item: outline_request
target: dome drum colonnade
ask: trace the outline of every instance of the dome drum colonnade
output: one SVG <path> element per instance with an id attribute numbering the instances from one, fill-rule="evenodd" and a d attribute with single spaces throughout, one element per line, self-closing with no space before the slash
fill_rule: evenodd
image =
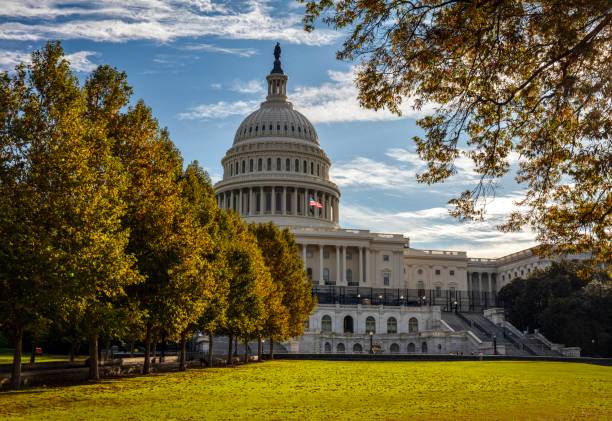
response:
<path id="1" fill-rule="evenodd" d="M 248 222 L 269 220 L 281 226 L 337 226 L 339 221 L 339 188 L 328 179 L 331 162 L 320 146 L 316 131 L 310 122 L 287 101 L 287 77 L 283 72 L 280 61 L 280 49 L 277 45 L 273 70 L 267 77 L 268 95 L 258 110 L 246 117 L 237 130 L 233 144 L 222 161 L 224 169 L 223 180 L 215 185 L 217 203 L 222 208 L 235 210 Z"/>

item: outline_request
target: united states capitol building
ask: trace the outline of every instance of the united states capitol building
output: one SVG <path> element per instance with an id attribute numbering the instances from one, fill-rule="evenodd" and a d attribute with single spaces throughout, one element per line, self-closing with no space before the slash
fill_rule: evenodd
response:
<path id="1" fill-rule="evenodd" d="M 318 304 L 310 318 L 304 335 L 286 344 L 288 351 L 304 353 L 425 353 L 458 354 L 576 355 L 579 350 L 552 343 L 536 332 L 530 334 L 519 331 L 506 321 L 497 301 L 497 291 L 513 279 L 549 265 L 549 260 L 541 259 L 526 250 L 495 259 L 470 257 L 464 251 L 424 250 L 411 248 L 409 239 L 401 234 L 378 233 L 363 229 L 344 229 L 339 226 L 341 191 L 329 178 L 332 162 L 322 148 L 315 128 L 305 116 L 295 109 L 287 97 L 288 77 L 281 68 L 280 49 L 277 44 L 273 69 L 267 77 L 267 97 L 258 110 L 247 116 L 237 129 L 233 143 L 222 160 L 223 178 L 214 186 L 219 207 L 236 210 L 247 222 L 273 222 L 282 227 L 288 227 L 295 234 Z"/>

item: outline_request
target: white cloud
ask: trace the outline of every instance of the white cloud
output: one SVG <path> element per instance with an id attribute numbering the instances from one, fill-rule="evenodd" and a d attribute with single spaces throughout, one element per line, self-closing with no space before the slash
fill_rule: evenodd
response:
<path id="1" fill-rule="evenodd" d="M 98 53 L 91 51 L 78 51 L 73 53 L 64 55 L 65 59 L 70 62 L 71 68 L 79 72 L 90 72 L 96 68 L 98 65 L 90 61 L 90 57 L 98 55 Z M 31 63 L 31 52 L 23 51 L 0 50 L 0 69 L 3 70 L 9 71 L 13 70 L 16 65 L 20 63 Z"/>
<path id="2" fill-rule="evenodd" d="M 9 40 L 32 41 L 50 39 L 88 39 L 96 41 L 121 42 L 132 40 L 151 40 L 167 42 L 180 38 L 209 36 L 228 39 L 273 40 L 312 45 L 326 45 L 338 38 L 339 33 L 323 28 L 309 34 L 303 30 L 301 20 L 303 15 L 292 9 L 284 12 L 275 9 L 275 16 L 271 16 L 272 6 L 265 0 L 237 0 L 230 2 L 206 0 L 99 0 L 95 1 L 73 0 L 4 0 L 0 12 L 4 22 L 0 24 L 0 39 Z"/>
<path id="3" fill-rule="evenodd" d="M 200 105 L 193 108 L 186 112 L 180 113 L 178 117 L 182 120 L 190 120 L 203 119 L 205 120 L 219 118 L 224 118 L 236 115 L 244 115 L 253 110 L 259 102 L 257 101 L 242 101 L 230 102 L 220 101 L 216 103 Z"/>
<path id="4" fill-rule="evenodd" d="M 264 94 L 265 90 L 262 82 L 257 80 L 243 81 L 239 80 L 235 80 L 232 84 L 230 88 L 231 91 L 247 94 Z"/>
<path id="5" fill-rule="evenodd" d="M 191 44 L 180 48 L 192 51 L 199 51 L 237 55 L 243 57 L 250 57 L 257 54 L 257 50 L 250 48 L 225 48 L 210 44 Z"/>
<path id="6" fill-rule="evenodd" d="M 342 226 L 361 228 L 366 227 L 374 231 L 383 232 L 400 232 L 409 237 L 411 246 L 417 248 L 439 247 L 443 243 L 445 249 L 467 251 L 471 257 L 499 257 L 535 245 L 535 234 L 529 231 L 514 233 L 503 233 L 497 230 L 496 226 L 516 207 L 513 202 L 521 197 L 520 191 L 513 194 L 497 198 L 488 205 L 486 221 L 479 222 L 461 223 L 450 216 L 446 207 L 436 207 L 414 211 L 396 212 L 389 212 L 383 209 L 377 209 L 344 203 L 341 209 Z"/>
<path id="7" fill-rule="evenodd" d="M 400 118 L 419 117 L 430 111 L 430 106 L 420 110 L 413 109 L 410 101 L 406 100 L 401 106 L 402 116 L 399 117 L 387 110 L 374 111 L 361 107 L 357 99 L 358 91 L 354 83 L 355 67 L 346 72 L 328 70 L 330 81 L 317 86 L 305 87 L 297 87 L 291 95 L 291 101 L 296 104 L 297 108 L 314 123 L 329 123 L 359 121 L 375 121 L 396 120 Z"/>
<path id="8" fill-rule="evenodd" d="M 298 86 L 294 91 L 289 93 L 289 98 L 296 108 L 306 116 L 312 123 L 331 123 L 357 121 L 375 121 L 396 120 L 401 118 L 422 116 L 425 111 L 429 112 L 430 108 L 423 110 L 413 110 L 407 101 L 402 107 L 402 116 L 400 117 L 386 110 L 376 111 L 370 110 L 360 107 L 357 98 L 357 88 L 353 85 L 354 69 L 345 72 L 327 71 L 331 81 L 317 86 Z M 256 81 L 250 81 L 253 87 L 259 85 L 261 89 L 244 90 L 232 89 L 238 92 L 247 93 L 265 93 L 263 86 Z M 239 115 L 238 112 L 230 114 L 207 115 L 201 118 L 224 118 L 230 115 Z M 199 107 L 209 108 L 216 104 L 204 104 Z M 245 115 L 255 109 L 244 110 Z M 192 118 L 199 118 L 195 114 Z M 239 101 L 234 104 L 244 103 Z M 258 105 L 255 103 L 254 108 Z"/>

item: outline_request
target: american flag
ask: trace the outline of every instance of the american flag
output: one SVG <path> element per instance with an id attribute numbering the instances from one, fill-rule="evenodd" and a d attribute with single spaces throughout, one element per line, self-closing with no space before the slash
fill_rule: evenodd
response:
<path id="1" fill-rule="evenodd" d="M 313 198 L 311 197 L 309 201 L 309 206 L 318 208 L 322 208 L 323 207 L 321 203 L 317 201 Z"/>

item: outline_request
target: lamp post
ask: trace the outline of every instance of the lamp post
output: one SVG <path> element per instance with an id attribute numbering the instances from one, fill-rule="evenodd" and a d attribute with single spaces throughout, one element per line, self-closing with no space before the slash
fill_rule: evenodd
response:
<path id="1" fill-rule="evenodd" d="M 496 336 L 494 333 L 493 338 L 493 343 L 494 351 L 494 355 L 497 355 L 497 347 Z"/>
<path id="2" fill-rule="evenodd" d="M 455 314 L 459 313 L 458 312 L 458 302 L 455 300 L 453 304 L 454 304 Z"/>
<path id="3" fill-rule="evenodd" d="M 402 294 L 400 297 L 400 302 L 402 306 L 405 305 L 404 301 L 404 297 Z"/>
<path id="4" fill-rule="evenodd" d="M 371 331 L 369 332 L 370 338 L 370 354 L 373 354 L 373 332 Z"/>
<path id="5" fill-rule="evenodd" d="M 426 305 L 427 298 L 428 297 L 424 296 L 423 295 L 422 300 L 423 305 Z"/>

